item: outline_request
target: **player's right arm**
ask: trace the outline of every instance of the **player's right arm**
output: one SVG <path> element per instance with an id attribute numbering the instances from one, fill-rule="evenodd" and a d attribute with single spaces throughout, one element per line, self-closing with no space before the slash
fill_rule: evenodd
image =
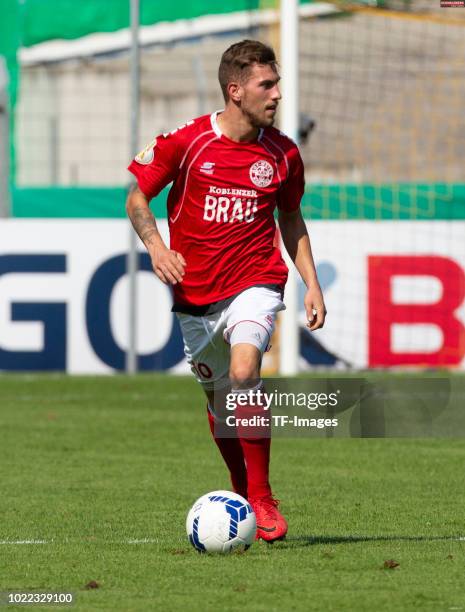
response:
<path id="1" fill-rule="evenodd" d="M 158 230 L 154 216 L 150 208 L 149 203 L 164 187 L 177 178 L 187 139 L 184 135 L 184 131 L 180 128 L 168 134 L 163 134 L 150 143 L 146 148 L 137 155 L 128 167 L 137 180 L 137 185 L 132 188 L 127 199 L 126 208 L 129 217 L 135 230 L 144 244 L 150 256 L 154 272 L 161 281 L 168 284 L 176 284 L 183 280 L 186 262 L 181 254 L 168 248 L 165 244 Z"/>
<path id="2" fill-rule="evenodd" d="M 144 244 L 151 258 L 152 266 L 155 273 L 160 280 L 167 284 L 175 284 L 182 281 L 184 274 L 184 270 L 186 263 L 181 254 L 168 248 L 165 244 L 158 230 L 155 218 L 149 206 L 149 202 L 147 196 L 135 185 L 131 190 L 127 199 L 126 207 L 127 213 L 135 230 Z"/>

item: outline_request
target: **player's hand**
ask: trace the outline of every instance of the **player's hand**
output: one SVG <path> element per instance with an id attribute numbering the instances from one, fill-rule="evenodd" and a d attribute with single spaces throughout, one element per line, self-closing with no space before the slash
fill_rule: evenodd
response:
<path id="1" fill-rule="evenodd" d="M 327 313 L 322 293 L 320 288 L 318 285 L 312 287 L 307 290 L 304 300 L 304 304 L 308 321 L 307 326 L 311 332 L 323 327 Z"/>
<path id="2" fill-rule="evenodd" d="M 185 272 L 186 261 L 181 254 L 165 247 L 156 249 L 151 255 L 152 265 L 154 271 L 157 276 L 163 283 L 175 285 L 179 282 L 182 282 Z"/>

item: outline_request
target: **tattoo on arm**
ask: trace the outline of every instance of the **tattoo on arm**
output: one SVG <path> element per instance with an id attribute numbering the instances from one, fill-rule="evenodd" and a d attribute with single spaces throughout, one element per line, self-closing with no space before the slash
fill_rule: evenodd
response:
<path id="1" fill-rule="evenodd" d="M 150 209 L 145 206 L 135 206 L 131 212 L 130 217 L 133 227 L 143 242 L 146 244 L 152 245 L 155 237 L 158 235 L 158 232 L 154 216 Z"/>

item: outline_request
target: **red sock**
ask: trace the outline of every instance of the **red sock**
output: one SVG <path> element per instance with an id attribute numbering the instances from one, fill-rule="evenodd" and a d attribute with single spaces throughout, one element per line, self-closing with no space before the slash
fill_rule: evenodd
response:
<path id="1" fill-rule="evenodd" d="M 266 425 L 256 427 L 242 426 L 238 425 L 238 434 L 244 457 L 247 470 L 248 492 L 248 499 L 270 496 L 272 492 L 269 482 L 269 472 L 271 437 L 271 426 L 270 422 Z M 254 406 L 246 406 L 242 407 L 238 406 L 235 411 L 236 417 L 249 418 L 255 415 L 262 418 L 271 419 L 270 413 Z"/>
<path id="2" fill-rule="evenodd" d="M 240 438 L 240 440 L 247 468 L 248 488 L 248 499 L 260 497 L 271 496 L 271 488 L 269 482 L 269 467 L 271 438 Z"/>
<path id="3" fill-rule="evenodd" d="M 237 437 L 229 438 L 216 437 L 214 433 L 215 427 L 215 421 L 213 416 L 207 408 L 208 417 L 210 429 L 216 444 L 229 470 L 231 481 L 234 491 L 246 498 L 247 498 L 247 472 L 244 460 L 244 456 L 241 444 Z"/>

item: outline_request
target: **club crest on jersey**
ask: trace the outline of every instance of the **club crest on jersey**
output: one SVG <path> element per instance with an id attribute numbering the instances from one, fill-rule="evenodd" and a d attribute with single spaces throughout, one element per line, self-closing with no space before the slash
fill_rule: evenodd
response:
<path id="1" fill-rule="evenodd" d="M 144 165 L 148 165 L 153 161 L 154 157 L 154 148 L 156 145 L 157 139 L 154 139 L 151 143 L 146 146 L 142 151 L 135 156 L 135 161 L 140 164 Z"/>
<path id="2" fill-rule="evenodd" d="M 270 185 L 272 181 L 274 173 L 273 169 L 270 163 L 265 160 L 259 160 L 253 164 L 250 168 L 250 178 L 254 185 L 261 187 L 266 187 Z"/>

